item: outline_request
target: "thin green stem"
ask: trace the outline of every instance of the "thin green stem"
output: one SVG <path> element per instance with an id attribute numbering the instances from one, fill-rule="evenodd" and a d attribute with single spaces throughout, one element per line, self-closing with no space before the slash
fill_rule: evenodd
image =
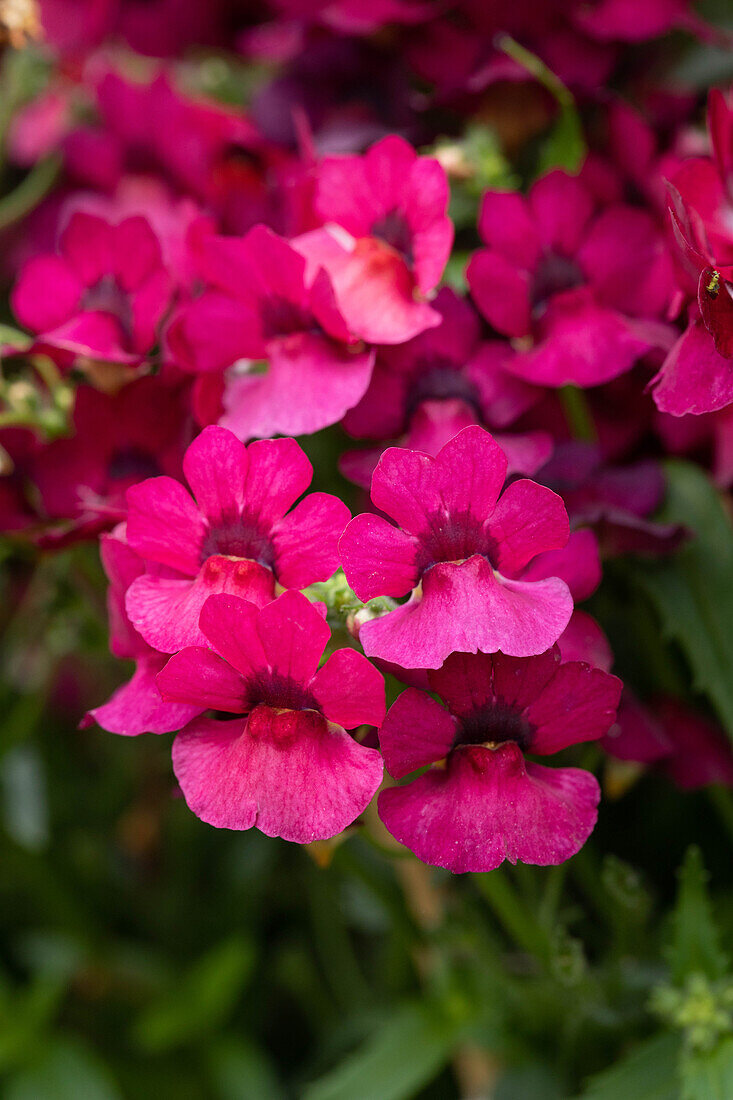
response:
<path id="1" fill-rule="evenodd" d="M 597 441 L 597 434 L 592 413 L 584 391 L 575 385 L 566 385 L 559 390 L 559 395 L 566 421 L 573 437 L 579 440 L 593 442 Z"/>
<path id="2" fill-rule="evenodd" d="M 59 176 L 61 168 L 61 159 L 55 155 L 38 162 L 17 187 L 0 200 L 0 231 L 5 229 L 21 220 L 37 206 L 53 187 Z"/>

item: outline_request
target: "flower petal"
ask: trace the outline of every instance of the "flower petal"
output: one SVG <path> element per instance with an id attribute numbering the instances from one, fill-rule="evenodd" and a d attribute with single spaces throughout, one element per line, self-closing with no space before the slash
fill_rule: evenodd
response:
<path id="1" fill-rule="evenodd" d="M 158 477 L 149 479 L 131 487 L 127 493 L 128 511 L 127 536 L 130 546 L 142 557 L 170 567 L 191 576 L 198 572 L 206 530 L 203 519 L 190 495 L 180 483 L 169 477 Z"/>
<path id="2" fill-rule="evenodd" d="M 327 580 L 339 566 L 338 542 L 351 517 L 347 506 L 336 497 L 325 493 L 312 493 L 307 496 L 287 515 L 276 523 L 272 533 L 276 559 L 274 568 L 280 583 L 289 588 L 303 588 L 315 582 Z"/>
<path id="3" fill-rule="evenodd" d="M 493 545 L 490 555 L 495 568 L 508 575 L 515 575 L 539 553 L 561 549 L 566 545 L 569 535 L 569 522 L 563 499 L 551 490 L 530 480 L 522 479 L 511 484 L 501 496 L 487 526 L 487 531 Z"/>
<path id="4" fill-rule="evenodd" d="M 156 677 L 167 660 L 165 654 L 151 653 L 138 661 L 132 678 L 116 690 L 108 702 L 89 711 L 82 725 L 88 725 L 92 719 L 106 731 L 126 736 L 135 736 L 145 733 L 162 734 L 179 730 L 201 712 L 201 706 L 178 702 L 164 701 L 156 684 Z"/>
<path id="5" fill-rule="evenodd" d="M 176 738 L 173 748 L 173 767 L 189 808 L 201 819 L 218 828 L 238 829 L 258 828 L 264 833 L 301 844 L 334 836 L 352 823 L 367 806 L 382 779 L 382 763 L 378 751 L 360 745 L 341 728 L 328 723 L 322 716 L 311 711 L 276 711 L 268 707 L 258 707 L 245 722 L 200 720 L 192 723 Z"/>
<path id="6" fill-rule="evenodd" d="M 392 705 L 379 732 L 379 741 L 386 767 L 392 777 L 398 779 L 423 766 L 443 760 L 451 749 L 457 733 L 457 724 L 449 712 L 426 693 L 409 686 Z"/>
<path id="7" fill-rule="evenodd" d="M 366 601 L 381 595 L 395 597 L 403 596 L 417 584 L 419 577 L 418 562 L 418 544 L 415 540 L 380 516 L 362 513 L 349 522 L 339 542 L 339 553 L 348 582 L 361 600 Z"/>
<path id="8" fill-rule="evenodd" d="M 558 864 L 571 857 L 582 847 L 595 825 L 600 792 L 596 779 L 588 772 L 570 768 L 552 769 L 525 763 L 517 746 L 508 742 L 495 751 L 476 746 L 452 752 L 446 770 L 431 769 L 408 785 L 381 791 L 378 803 L 380 817 L 392 835 L 411 850 L 425 863 L 444 867 L 456 873 L 493 871 L 506 859 L 544 866 Z"/>
<path id="9" fill-rule="evenodd" d="M 363 724 L 380 726 L 384 719 L 385 711 L 385 690 L 383 677 L 362 654 L 353 649 L 342 649 L 334 652 L 317 672 L 311 682 L 310 689 L 327 719 L 346 729 L 353 729 Z"/>
<path id="10" fill-rule="evenodd" d="M 240 714 L 248 709 L 246 703 L 247 688 L 244 678 L 225 660 L 209 649 L 201 647 L 187 647 L 170 658 L 157 677 L 158 690 L 166 702 L 185 702 L 197 705 L 199 710 L 210 709 Z"/>

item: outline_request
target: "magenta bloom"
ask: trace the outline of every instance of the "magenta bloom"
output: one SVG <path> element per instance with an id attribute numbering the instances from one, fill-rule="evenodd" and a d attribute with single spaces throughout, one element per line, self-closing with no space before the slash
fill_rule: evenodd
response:
<path id="1" fill-rule="evenodd" d="M 557 648 L 524 661 L 499 654 L 453 654 L 438 671 L 429 672 L 429 688 L 445 702 L 443 707 L 426 693 L 409 687 L 392 706 L 378 735 L 388 773 L 398 780 L 427 765 L 434 765 L 410 783 L 381 791 L 378 803 L 380 817 L 392 835 L 425 862 L 459 873 L 491 871 L 505 860 L 542 865 L 559 864 L 580 850 L 595 826 L 600 790 L 593 774 L 574 768 L 550 768 L 526 761 L 523 754 L 547 756 L 575 744 L 601 737 L 613 722 L 621 691 L 619 679 L 579 663 L 561 664 Z"/>
<path id="2" fill-rule="evenodd" d="M 149 479 L 128 490 L 128 544 L 146 561 L 147 573 L 132 583 L 126 596 L 129 618 L 148 643 L 162 652 L 171 653 L 187 645 L 204 644 L 198 623 L 201 608 L 209 595 L 224 592 L 237 595 L 261 606 L 273 599 L 275 582 L 287 588 L 300 588 L 328 578 L 338 566 L 337 542 L 350 514 L 341 500 L 324 493 L 311 493 L 292 509 L 312 480 L 313 469 L 294 439 L 264 440 L 246 447 L 228 430 L 209 426 L 190 445 L 183 460 L 184 473 L 195 498 L 179 482 L 167 477 Z"/>
<path id="3" fill-rule="evenodd" d="M 362 156 L 326 157 L 317 168 L 316 210 L 332 233 L 309 234 L 300 246 L 326 267 L 332 279 L 338 302 L 351 329 L 371 343 L 398 344 L 439 323 L 440 317 L 424 300 L 439 282 L 449 256 L 453 238 L 453 226 L 446 213 L 449 194 L 445 172 L 434 158 L 420 157 L 406 140 L 392 135 L 376 143 Z"/>
<path id="4" fill-rule="evenodd" d="M 89 711 L 82 722 L 83 728 L 95 721 L 106 731 L 127 736 L 135 736 L 146 732 L 161 734 L 178 730 L 201 712 L 203 708 L 186 703 L 164 702 L 156 685 L 156 677 L 166 664 L 168 656 L 151 648 L 131 624 L 125 609 L 125 594 L 132 582 L 144 573 L 144 563 L 127 543 L 124 523 L 112 532 L 101 536 L 100 553 L 109 584 L 107 597 L 110 631 L 110 649 L 116 657 L 134 661 L 136 667 L 132 678 L 115 691 L 108 702 Z"/>
<path id="5" fill-rule="evenodd" d="M 367 654 L 409 668 L 438 668 L 451 652 L 502 651 L 517 657 L 542 653 L 559 639 L 569 620 L 574 606 L 567 585 L 557 578 L 525 580 L 522 574 L 538 553 L 563 547 L 569 538 L 568 517 L 561 499 L 550 490 L 527 480 L 514 481 L 502 494 L 508 459 L 490 434 L 477 426 L 467 427 L 443 447 L 436 457 L 392 447 L 383 454 L 372 477 L 372 503 L 399 525 L 393 526 L 381 516 L 364 514 L 352 519 L 338 545 L 347 579 L 359 598 L 366 601 L 378 596 L 401 597 L 412 592 L 410 600 L 382 617 L 364 623 L 359 637 Z"/>
<path id="6" fill-rule="evenodd" d="M 41 347 L 72 355 L 120 363 L 139 364 L 157 344 L 161 322 L 171 303 L 173 283 L 163 264 L 160 244 L 145 218 L 138 216 L 127 218 L 115 225 L 91 214 L 77 211 L 71 217 L 59 240 L 59 252 L 30 259 L 23 268 L 11 294 L 11 304 L 19 322 L 38 336 Z"/>
<path id="7" fill-rule="evenodd" d="M 224 413 L 219 422 L 244 440 L 272 435 L 310 433 L 338 421 L 362 396 L 370 380 L 374 353 L 357 346 L 335 302 L 331 282 L 322 269 L 306 280 L 306 261 L 283 239 L 263 226 L 256 226 L 242 239 L 210 237 L 201 244 L 201 274 L 209 287 L 203 295 L 182 309 L 169 329 L 168 342 L 174 358 L 183 368 L 197 372 L 220 372 L 237 365 L 224 393 Z"/>
<path id="8" fill-rule="evenodd" d="M 344 429 L 356 438 L 385 439 L 396 438 L 408 429 L 411 420 L 426 401 L 460 402 L 489 428 L 505 428 L 536 402 L 541 392 L 512 374 L 506 365 L 514 353 L 506 341 L 481 341 L 480 321 L 472 305 L 449 288 L 443 287 L 430 305 L 442 317 L 439 325 L 398 346 L 379 349 L 370 384 L 362 399 L 344 418 Z"/>
<path id="9" fill-rule="evenodd" d="M 384 715 L 384 685 L 381 675 L 354 649 L 337 650 L 319 670 L 318 664 L 331 632 L 320 612 L 299 592 L 287 592 L 261 610 L 245 601 L 227 596 L 211 596 L 201 612 L 201 630 L 211 648 L 189 647 L 172 658 L 157 679 L 163 697 L 241 716 L 232 720 L 200 719 L 191 723 L 177 736 L 173 749 L 174 770 L 189 807 L 199 818 L 216 827 L 241 830 L 256 827 L 266 834 L 303 844 L 335 835 L 352 823 L 368 804 L 382 780 L 382 763 L 378 751 L 361 745 L 345 731 L 363 724 L 379 725 Z"/>
<path id="10" fill-rule="evenodd" d="M 535 182 L 527 197 L 512 192 L 487 192 L 482 205 L 478 230 L 487 247 L 473 255 L 466 276 L 477 307 L 496 330 L 510 337 L 532 339 L 533 348 L 511 360 L 507 368 L 522 378 L 541 385 L 558 386 L 571 383 L 583 386 L 599 385 L 627 371 L 646 351 L 672 343 L 668 328 L 655 319 L 662 316 L 673 291 L 671 266 L 663 237 L 649 213 L 621 204 L 610 205 L 597 215 L 591 195 L 580 180 L 557 170 Z"/>

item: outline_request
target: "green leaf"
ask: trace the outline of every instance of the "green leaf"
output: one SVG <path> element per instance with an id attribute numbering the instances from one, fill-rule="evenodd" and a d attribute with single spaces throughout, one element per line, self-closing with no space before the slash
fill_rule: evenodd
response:
<path id="1" fill-rule="evenodd" d="M 284 1094 L 270 1061 L 263 1052 L 251 1043 L 237 1039 L 227 1039 L 217 1042 L 208 1053 L 208 1060 L 212 1077 L 219 1100 L 268 1100 L 283 1100 Z"/>
<path id="2" fill-rule="evenodd" d="M 227 1019 L 233 1009 L 252 970 L 254 959 L 254 951 L 251 943 L 234 938 L 222 943 L 195 963 L 186 975 L 140 1015 L 133 1028 L 134 1037 L 139 1046 L 149 1052 L 161 1052 L 212 1033 Z"/>
<path id="3" fill-rule="evenodd" d="M 538 174 L 542 175 L 554 169 L 562 169 L 572 174 L 579 171 L 585 157 L 587 150 L 580 117 L 574 105 L 561 106 L 557 120 L 541 147 L 538 166 Z"/>
<path id="4" fill-rule="evenodd" d="M 592 1078 L 586 1090 L 578 1100 L 682 1100 L 678 1076 L 678 1064 L 681 1045 L 681 1037 L 672 1033 L 663 1033 L 640 1044 L 615 1065 Z"/>
<path id="5" fill-rule="evenodd" d="M 668 487 L 667 500 L 659 518 L 666 522 L 682 523 L 692 531 L 692 538 L 674 556 L 637 569 L 637 575 L 659 614 L 664 635 L 680 645 L 692 670 L 695 688 L 709 698 L 733 740 L 733 528 L 722 499 L 702 470 L 690 463 L 674 460 L 667 463 Z"/>
<path id="6" fill-rule="evenodd" d="M 446 1018 L 423 1003 L 407 1003 L 391 1017 L 354 1053 L 339 1066 L 306 1089 L 302 1100 L 405 1100 L 416 1095 L 420 1088 L 430 1082 L 449 1061 L 462 1021 Z"/>
<path id="7" fill-rule="evenodd" d="M 730 1100 L 733 1095 L 733 1038 L 723 1040 L 712 1052 L 696 1052 L 685 1056 L 682 1061 L 682 1100 Z"/>
<path id="8" fill-rule="evenodd" d="M 676 984 L 683 984 L 692 974 L 702 974 L 714 981 L 722 977 L 727 971 L 727 959 L 720 946 L 718 931 L 713 918 L 706 884 L 707 876 L 699 849 L 692 845 L 687 851 L 684 862 L 679 873 L 679 890 L 673 918 L 674 933 L 669 956 L 672 969 L 672 978 Z"/>
<path id="9" fill-rule="evenodd" d="M 64 1039 L 57 1039 L 34 1064 L 12 1078 L 3 1093 L 4 1100 L 121 1100 L 122 1095 L 105 1066 L 85 1047 L 75 1041 Z"/>

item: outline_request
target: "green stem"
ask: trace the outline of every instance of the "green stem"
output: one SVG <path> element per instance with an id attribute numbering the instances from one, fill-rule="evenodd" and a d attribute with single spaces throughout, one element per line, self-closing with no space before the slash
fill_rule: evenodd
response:
<path id="1" fill-rule="evenodd" d="M 52 156 L 38 162 L 15 189 L 0 200 L 0 231 L 5 229 L 21 220 L 37 206 L 50 191 L 58 179 L 61 168 L 61 158 Z"/>
<path id="2" fill-rule="evenodd" d="M 515 61 L 535 78 L 556 100 L 561 107 L 575 107 L 575 101 L 572 94 L 555 73 L 550 70 L 538 56 L 527 49 L 509 35 L 499 35 L 495 41 L 496 48 L 505 53 Z"/>
<path id="3" fill-rule="evenodd" d="M 559 390 L 559 395 L 566 421 L 574 439 L 592 442 L 598 440 L 592 413 L 584 391 L 575 385 L 566 385 Z"/>
<path id="4" fill-rule="evenodd" d="M 474 874 L 472 877 L 479 890 L 508 934 L 520 948 L 528 953 L 537 956 L 546 966 L 550 961 L 552 954 L 552 944 L 550 935 L 547 929 L 537 918 L 535 914 L 527 909 L 502 870 L 498 869 L 484 874 Z"/>

